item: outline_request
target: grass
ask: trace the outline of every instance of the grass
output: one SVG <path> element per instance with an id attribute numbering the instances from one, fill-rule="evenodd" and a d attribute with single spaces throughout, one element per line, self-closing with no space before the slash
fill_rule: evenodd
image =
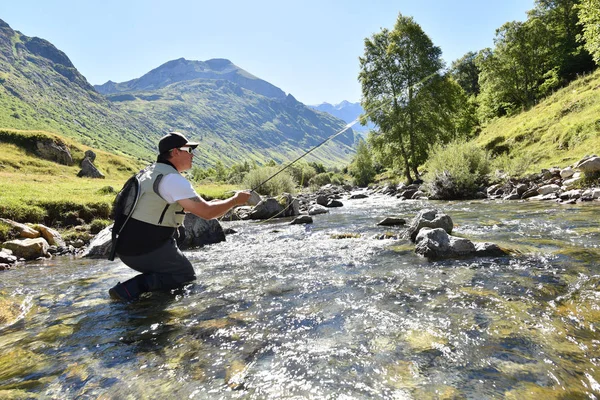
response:
<path id="1" fill-rule="evenodd" d="M 531 109 L 515 116 L 499 118 L 487 124 L 480 135 L 474 139 L 474 143 L 489 150 L 493 156 L 498 157 L 501 165 L 507 165 L 523 173 L 539 172 L 541 168 L 558 167 L 565 167 L 574 163 L 585 156 L 600 151 L 600 69 L 594 73 L 581 78 L 550 96 Z"/>
<path id="2" fill-rule="evenodd" d="M 146 165 L 136 159 L 117 155 L 93 149 L 97 156 L 94 164 L 106 175 L 106 179 L 80 178 L 76 176 L 80 169 L 79 164 L 86 150 L 91 149 L 70 139 L 42 131 L 0 130 L 0 217 L 7 218 L 20 222 L 44 223 L 56 227 L 61 227 L 69 217 L 81 218 L 87 223 L 99 219 L 108 220 L 115 195 L 130 176 Z M 72 167 L 39 158 L 29 144 L 32 138 L 51 137 L 64 142 L 69 147 L 75 162 Z M 197 192 L 208 199 L 228 197 L 230 191 L 239 188 L 232 185 L 212 185 L 196 185 Z"/>

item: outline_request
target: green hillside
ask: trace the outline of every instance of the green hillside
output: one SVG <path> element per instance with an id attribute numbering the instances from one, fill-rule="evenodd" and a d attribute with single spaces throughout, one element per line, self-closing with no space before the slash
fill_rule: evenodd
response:
<path id="1" fill-rule="evenodd" d="M 345 127 L 344 122 L 327 114 L 315 111 L 298 102 L 290 95 L 282 99 L 266 97 L 226 80 L 213 80 L 196 79 L 175 83 L 150 92 L 132 92 L 109 95 L 119 109 L 131 116 L 141 119 L 146 118 L 154 121 L 162 131 L 174 127 L 185 127 L 194 133 L 194 139 L 201 143 L 198 160 L 201 166 L 214 165 L 217 159 L 228 165 L 241 160 L 254 160 L 260 163 L 273 159 L 278 162 L 289 161 Z M 347 163 L 353 154 L 354 137 L 351 131 L 310 155 L 308 160 L 317 161 L 327 165 Z"/>
<path id="2" fill-rule="evenodd" d="M 547 98 L 529 110 L 515 116 L 498 118 L 483 127 L 482 133 L 473 140 L 477 145 L 489 150 L 496 157 L 504 158 L 518 170 L 525 172 L 537 172 L 541 169 L 555 166 L 564 167 L 577 161 L 587 154 L 600 154 L 600 69 L 594 73 L 578 79 Z"/>
<path id="3" fill-rule="evenodd" d="M 155 158 L 157 140 L 168 130 L 183 131 L 190 139 L 201 141 L 201 157 L 196 157 L 199 166 L 213 166 L 218 159 L 226 165 L 248 160 L 263 164 L 271 159 L 285 163 L 343 128 L 344 122 L 329 115 L 312 110 L 274 86 L 244 71 L 227 60 L 219 59 L 203 62 L 180 59 L 168 62 L 137 79 L 122 83 L 109 82 L 96 88 L 108 96 L 98 93 L 77 70 L 66 55 L 46 40 L 21 34 L 0 19 L 0 128 L 28 130 L 43 130 L 71 138 L 91 147 L 147 161 Z M 326 165 L 347 164 L 354 153 L 354 135 L 351 130 L 314 153 L 311 158 Z"/>

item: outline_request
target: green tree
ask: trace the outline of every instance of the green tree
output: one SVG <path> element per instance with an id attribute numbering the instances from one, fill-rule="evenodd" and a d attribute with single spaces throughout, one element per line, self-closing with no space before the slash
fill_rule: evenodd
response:
<path id="1" fill-rule="evenodd" d="M 580 41 L 584 41 L 584 47 L 591 55 L 596 64 L 600 66 L 600 0 L 582 0 L 578 10 L 579 22 L 582 28 L 582 33 L 579 38 Z"/>
<path id="2" fill-rule="evenodd" d="M 227 169 L 221 161 L 222 160 L 218 160 L 215 165 L 215 180 L 221 182 L 226 180 L 228 173 Z"/>
<path id="3" fill-rule="evenodd" d="M 458 134 L 455 123 L 460 104 L 456 102 L 459 97 L 466 99 L 462 90 L 455 82 L 440 74 L 444 66 L 439 47 L 435 46 L 417 23 L 411 17 L 405 17 L 400 14 L 392 31 L 385 29 L 369 38 L 365 39 L 365 53 L 359 60 L 361 69 L 359 75 L 363 97 L 361 103 L 370 120 L 379 127 L 379 132 L 370 135 L 369 141 L 379 162 L 389 167 L 402 169 L 407 181 L 412 182 L 414 177 L 419 179 L 418 166 L 425 161 L 429 146 L 437 141 L 445 141 Z"/>
<path id="4" fill-rule="evenodd" d="M 356 154 L 350 167 L 350 172 L 353 177 L 355 185 L 363 187 L 371 183 L 375 174 L 375 170 L 370 150 L 368 144 L 362 139 L 358 144 Z"/>
<path id="5" fill-rule="evenodd" d="M 494 50 L 485 49 L 480 52 L 476 62 L 480 69 L 479 81 L 481 89 L 481 93 L 479 97 L 481 116 L 485 119 L 512 113 L 532 106 L 539 97 L 558 85 L 557 66 L 553 49 L 556 43 L 552 42 L 547 26 L 537 17 L 524 22 L 508 22 L 496 31 L 495 46 Z"/>
<path id="6" fill-rule="evenodd" d="M 578 10 L 581 0 L 536 0 L 534 9 L 529 12 L 529 19 L 539 19 L 547 28 L 547 34 L 553 44 L 552 48 L 554 61 L 555 61 L 558 75 L 562 83 L 566 83 L 576 78 L 578 74 L 593 70 L 594 64 L 591 55 L 577 39 L 582 33 L 582 26 L 579 22 Z M 598 3 L 596 0 L 596 13 L 598 8 Z"/>
<path id="7" fill-rule="evenodd" d="M 479 68 L 476 63 L 477 52 L 468 52 L 461 58 L 452 62 L 450 69 L 450 73 L 452 77 L 468 95 L 478 95 L 480 90 L 479 83 Z"/>

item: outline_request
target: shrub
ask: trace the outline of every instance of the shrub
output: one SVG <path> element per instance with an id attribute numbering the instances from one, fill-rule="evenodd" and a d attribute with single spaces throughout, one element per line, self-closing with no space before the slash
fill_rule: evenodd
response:
<path id="1" fill-rule="evenodd" d="M 262 167 L 260 168 L 254 169 L 247 174 L 244 180 L 244 186 L 251 188 L 255 188 L 258 193 L 267 196 L 276 196 L 283 193 L 295 193 L 295 186 L 294 181 L 290 174 L 285 170 L 265 183 L 264 182 L 278 172 L 280 168 L 272 167 Z M 263 184 L 257 188 L 256 187 L 261 184 Z"/>
<path id="2" fill-rule="evenodd" d="M 533 161 L 532 157 L 528 155 L 513 158 L 506 154 L 500 154 L 491 161 L 491 169 L 502 171 L 508 177 L 514 178 L 523 176 L 527 171 L 531 165 Z"/>
<path id="3" fill-rule="evenodd" d="M 10 219 L 14 221 L 23 223 L 28 222 L 35 223 L 39 223 L 43 222 L 47 212 L 41 207 L 37 205 L 33 205 L 17 204 L 9 201 L 8 203 L 0 205 L 0 217 Z"/>
<path id="4" fill-rule="evenodd" d="M 291 165 L 288 170 L 298 185 L 302 187 L 306 187 L 309 186 L 309 182 L 317 173 L 316 169 L 312 166 L 305 162 L 303 163 L 299 163 Z"/>
<path id="5" fill-rule="evenodd" d="M 473 197 L 483 184 L 487 183 L 490 166 L 489 156 L 483 149 L 463 141 L 455 141 L 444 146 L 438 145 L 434 146 L 426 167 L 429 172 L 425 176 L 426 181 L 425 188 L 432 199 L 461 199 Z"/>
<path id="6" fill-rule="evenodd" d="M 309 183 L 311 187 L 320 187 L 331 183 L 331 174 L 327 172 L 323 172 L 316 175 L 312 178 L 310 179 Z"/>
<path id="7" fill-rule="evenodd" d="M 90 224 L 90 232 L 93 234 L 97 234 L 112 223 L 112 221 L 107 219 L 94 219 Z"/>

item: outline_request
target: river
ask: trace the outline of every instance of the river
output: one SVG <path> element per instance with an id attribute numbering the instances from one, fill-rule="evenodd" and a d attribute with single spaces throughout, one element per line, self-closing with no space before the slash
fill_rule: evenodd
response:
<path id="1" fill-rule="evenodd" d="M 177 294 L 155 294 L 131 305 L 109 301 L 107 290 L 117 282 L 132 276 L 132 271 L 117 261 L 59 258 L 29 263 L 0 273 L 0 293 L 21 306 L 22 314 L 7 326 L 0 326 L 0 398 L 157 399 L 393 399 L 600 398 L 600 202 L 569 205 L 541 202 L 466 201 L 462 202 L 401 201 L 391 197 L 373 196 L 358 200 L 343 200 L 344 207 L 331 209 L 329 214 L 315 216 L 313 225 L 289 225 L 289 221 L 251 222 L 222 222 L 236 231 L 225 242 L 186 252 L 196 269 L 198 281 Z M 514 251 L 510 257 L 450 260 L 430 262 L 414 254 L 414 245 L 403 239 L 379 239 L 385 232 L 400 234 L 404 228 L 382 228 L 375 224 L 388 215 L 412 219 L 422 208 L 436 208 L 453 217 L 456 235 L 476 241 L 489 241 Z"/>

